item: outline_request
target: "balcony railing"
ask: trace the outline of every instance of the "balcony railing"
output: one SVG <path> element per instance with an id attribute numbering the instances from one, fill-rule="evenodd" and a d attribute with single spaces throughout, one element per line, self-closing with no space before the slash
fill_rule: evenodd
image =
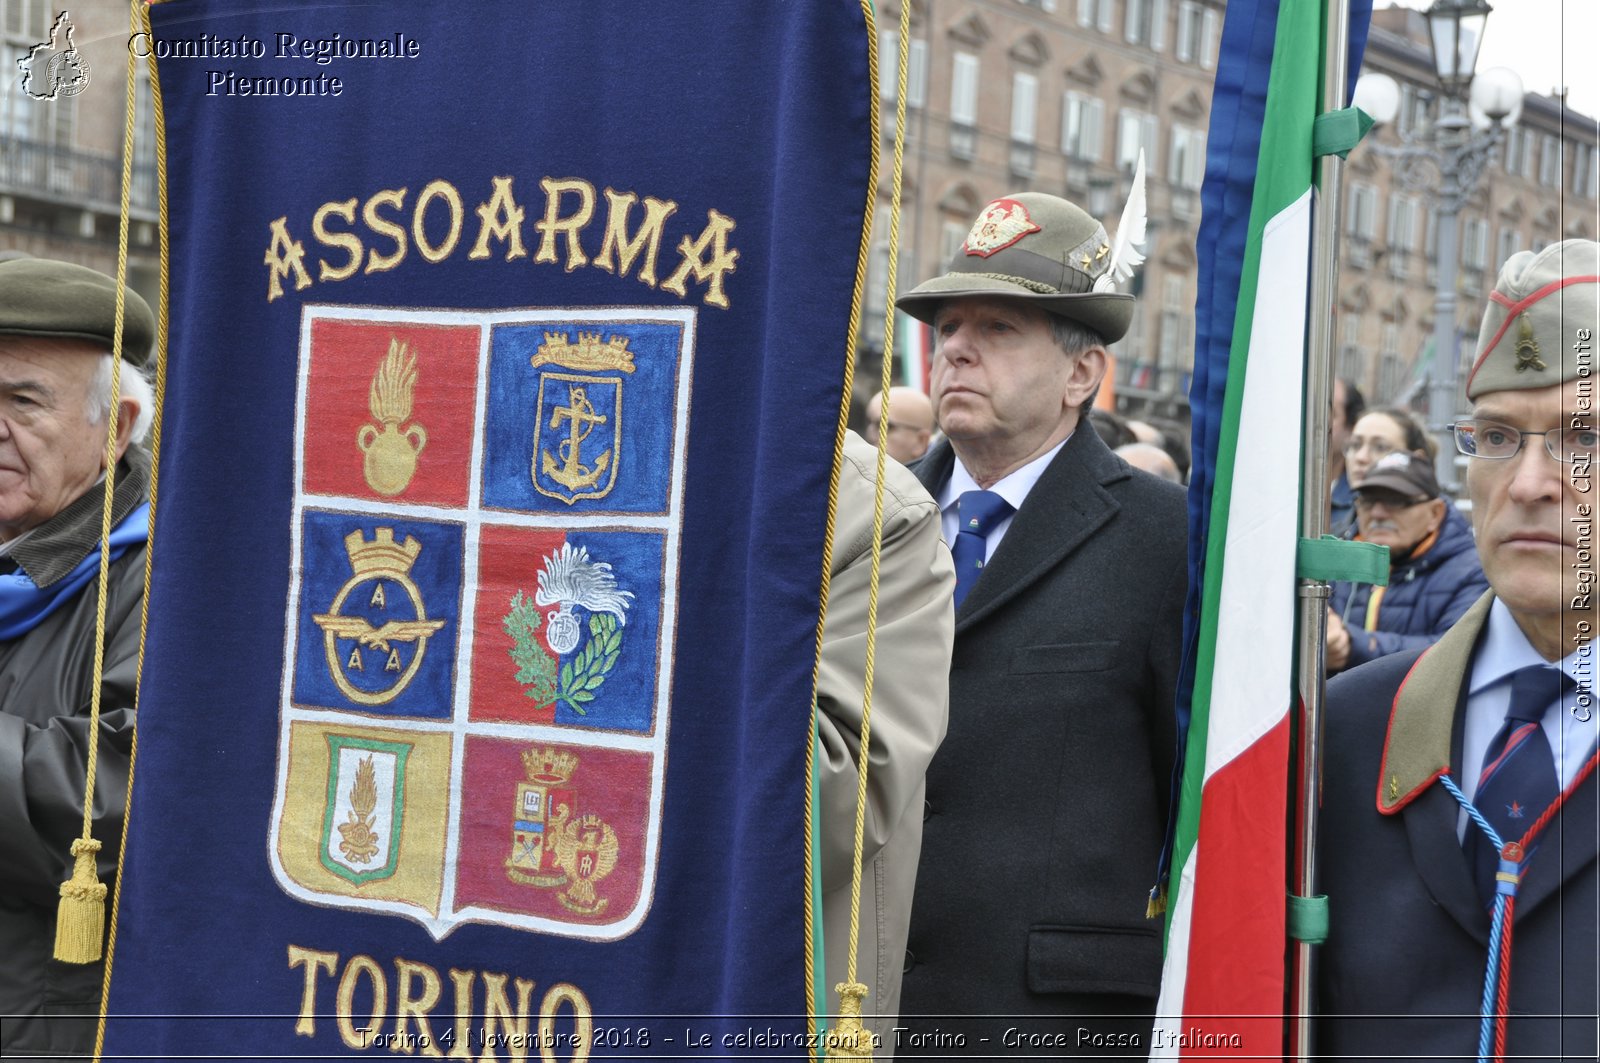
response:
<path id="1" fill-rule="evenodd" d="M 47 143 L 0 135 L 0 193 L 19 194 L 66 202 L 83 207 L 95 206 L 114 210 L 120 199 L 121 159 L 116 155 L 67 150 Z M 156 177 L 154 164 L 134 166 L 130 202 L 134 209 L 153 211 L 156 205 Z"/>

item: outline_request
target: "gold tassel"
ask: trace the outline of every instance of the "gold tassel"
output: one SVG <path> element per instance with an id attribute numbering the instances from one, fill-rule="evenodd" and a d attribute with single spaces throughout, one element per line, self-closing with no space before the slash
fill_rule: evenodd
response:
<path id="1" fill-rule="evenodd" d="M 1157 918 L 1166 912 L 1168 904 L 1167 888 L 1164 883 L 1159 888 L 1151 891 L 1147 904 L 1146 919 L 1152 919 Z"/>
<path id="2" fill-rule="evenodd" d="M 97 854 L 101 847 L 100 841 L 90 838 L 78 838 L 70 846 L 76 862 L 72 876 L 59 887 L 60 899 L 57 916 L 54 958 L 65 963 L 90 964 L 101 959 L 104 934 L 107 887 L 97 879 Z"/>
<path id="3" fill-rule="evenodd" d="M 834 989 L 840 994 L 841 1007 L 839 1023 L 826 1033 L 826 1057 L 831 1060 L 872 1060 L 874 1043 L 872 1034 L 864 1026 L 861 1020 L 861 1002 L 868 994 L 868 986 L 859 982 L 838 983 Z"/>

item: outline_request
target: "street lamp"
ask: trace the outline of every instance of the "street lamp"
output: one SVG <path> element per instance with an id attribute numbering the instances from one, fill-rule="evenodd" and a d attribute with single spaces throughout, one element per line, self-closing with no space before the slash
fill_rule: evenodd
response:
<path id="1" fill-rule="evenodd" d="M 1474 79 L 1474 70 L 1490 5 L 1484 0 L 1436 0 L 1427 13 L 1436 76 L 1442 91 L 1439 116 L 1429 129 L 1402 133 L 1399 146 L 1374 144 L 1372 149 L 1393 161 L 1397 177 L 1407 189 L 1435 191 L 1438 213 L 1437 265 L 1429 413 L 1440 441 L 1436 472 L 1441 487 L 1456 491 L 1455 448 L 1449 425 L 1456 410 L 1460 354 L 1457 350 L 1456 293 L 1459 261 L 1458 222 L 1460 210 L 1475 189 L 1483 169 L 1493 158 L 1505 129 L 1514 125 L 1520 116 L 1524 84 L 1513 71 L 1497 67 Z M 1364 74 L 1355 89 L 1355 102 L 1381 124 L 1394 120 L 1400 100 L 1398 85 L 1385 74 Z"/>
<path id="2" fill-rule="evenodd" d="M 1472 81 L 1485 24 L 1492 7 L 1484 0 L 1436 0 L 1427 12 L 1435 72 L 1447 96 L 1459 99 L 1465 96 Z"/>

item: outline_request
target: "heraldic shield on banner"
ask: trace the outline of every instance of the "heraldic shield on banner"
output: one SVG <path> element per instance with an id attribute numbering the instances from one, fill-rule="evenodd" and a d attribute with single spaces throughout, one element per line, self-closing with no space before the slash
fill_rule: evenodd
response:
<path id="1" fill-rule="evenodd" d="M 659 849 L 695 311 L 666 308 L 449 312 L 306 307 L 300 338 L 294 547 L 270 853 L 276 881 L 301 901 L 412 918 L 440 939 L 464 921 L 595 940 L 619 939 L 640 926 L 649 911 Z"/>

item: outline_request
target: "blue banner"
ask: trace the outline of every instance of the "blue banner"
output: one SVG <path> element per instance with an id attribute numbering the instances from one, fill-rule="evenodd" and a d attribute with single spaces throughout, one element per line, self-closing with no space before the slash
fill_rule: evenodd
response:
<path id="1" fill-rule="evenodd" d="M 111 963 L 105 1057 L 344 1055 L 394 1051 L 470 1059 L 804 1052 L 805 771 L 825 521 L 872 155 L 868 21 L 857 2 L 756 4 L 160 4 L 132 49 L 158 56 L 168 148 L 172 325 L 138 752 Z"/>

